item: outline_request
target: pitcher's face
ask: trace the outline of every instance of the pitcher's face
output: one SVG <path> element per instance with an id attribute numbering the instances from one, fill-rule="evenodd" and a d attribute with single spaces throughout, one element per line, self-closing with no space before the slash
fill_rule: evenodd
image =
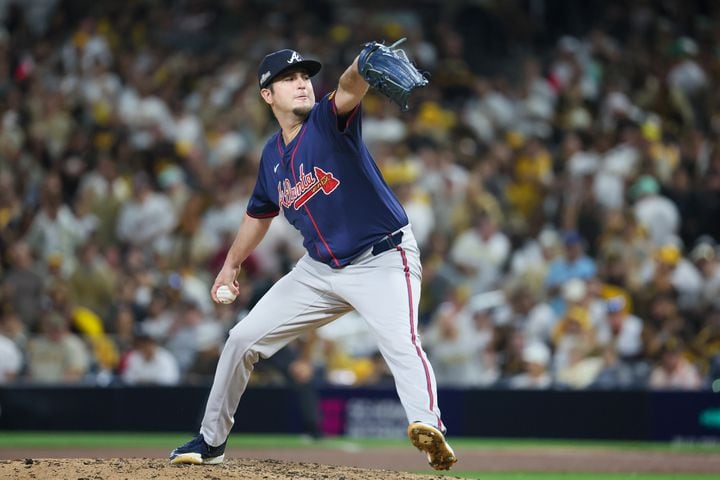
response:
<path id="1" fill-rule="evenodd" d="M 308 74 L 305 70 L 298 69 L 296 70 L 290 70 L 282 74 L 275 79 L 269 88 L 261 90 L 261 93 L 266 102 L 278 112 L 291 112 L 300 117 L 306 117 L 315 103 L 315 99 L 313 87 Z"/>

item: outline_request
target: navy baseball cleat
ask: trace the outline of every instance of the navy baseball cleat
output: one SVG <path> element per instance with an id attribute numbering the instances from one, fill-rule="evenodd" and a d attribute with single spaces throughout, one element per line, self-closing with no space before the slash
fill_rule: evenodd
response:
<path id="1" fill-rule="evenodd" d="M 203 435 L 201 433 L 188 442 L 172 451 L 170 455 L 170 464 L 219 464 L 223 462 L 225 449 L 227 441 L 216 447 L 211 446 L 205 442 Z"/>
<path id="2" fill-rule="evenodd" d="M 453 450 L 446 441 L 441 431 L 429 425 L 418 422 L 414 422 L 409 425 L 407 431 L 409 439 L 415 447 L 427 454 L 428 462 L 433 469 L 438 470 L 449 470 L 451 466 L 457 462 L 457 458 Z"/>

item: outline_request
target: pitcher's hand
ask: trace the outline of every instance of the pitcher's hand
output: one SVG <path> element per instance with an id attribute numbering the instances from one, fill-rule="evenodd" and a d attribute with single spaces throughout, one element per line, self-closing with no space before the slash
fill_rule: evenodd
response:
<path id="1" fill-rule="evenodd" d="M 239 285 L 237 278 L 240 272 L 240 267 L 224 266 L 218 274 L 211 289 L 211 296 L 214 302 L 221 303 L 217 296 L 217 291 L 220 286 L 225 285 L 232 291 L 235 296 L 239 295 Z"/>

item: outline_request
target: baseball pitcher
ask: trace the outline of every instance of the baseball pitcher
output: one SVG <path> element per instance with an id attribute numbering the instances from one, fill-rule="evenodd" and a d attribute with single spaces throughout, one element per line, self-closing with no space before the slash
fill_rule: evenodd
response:
<path id="1" fill-rule="evenodd" d="M 171 452 L 171 463 L 215 464 L 223 461 L 227 439 L 233 425 L 235 413 L 255 363 L 261 358 L 268 358 L 304 332 L 321 326 L 354 309 L 366 320 L 395 379 L 397 391 L 410 423 L 407 432 L 412 444 L 426 453 L 431 467 L 447 471 L 458 459 L 444 437 L 445 430 L 437 400 L 435 376 L 417 334 L 417 316 L 421 279 L 420 255 L 404 209 L 383 179 L 361 137 L 361 102 L 370 85 L 396 102 L 404 111 L 410 91 L 428 82 L 409 61 L 401 49 L 370 42 L 341 76 L 337 89 L 316 102 L 311 79 L 321 68 L 320 62 L 304 59 L 297 51 L 286 49 L 268 54 L 259 65 L 258 82 L 262 99 L 269 105 L 281 128 L 264 146 L 256 184 L 235 239 L 210 292 L 215 302 L 226 300 L 228 287 L 233 296 L 238 293 L 237 279 L 242 262 L 262 240 L 273 218 L 282 210 L 286 219 L 301 232 L 307 252 L 288 275 L 279 280 L 232 330 L 221 354 L 198 436 Z"/>

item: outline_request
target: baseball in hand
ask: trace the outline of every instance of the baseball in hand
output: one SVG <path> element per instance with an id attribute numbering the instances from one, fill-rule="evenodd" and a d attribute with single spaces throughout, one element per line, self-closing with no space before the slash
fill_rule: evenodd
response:
<path id="1" fill-rule="evenodd" d="M 223 285 L 218 288 L 216 292 L 216 296 L 219 301 L 224 304 L 230 304 L 236 299 L 236 295 L 232 291 L 227 285 Z"/>

